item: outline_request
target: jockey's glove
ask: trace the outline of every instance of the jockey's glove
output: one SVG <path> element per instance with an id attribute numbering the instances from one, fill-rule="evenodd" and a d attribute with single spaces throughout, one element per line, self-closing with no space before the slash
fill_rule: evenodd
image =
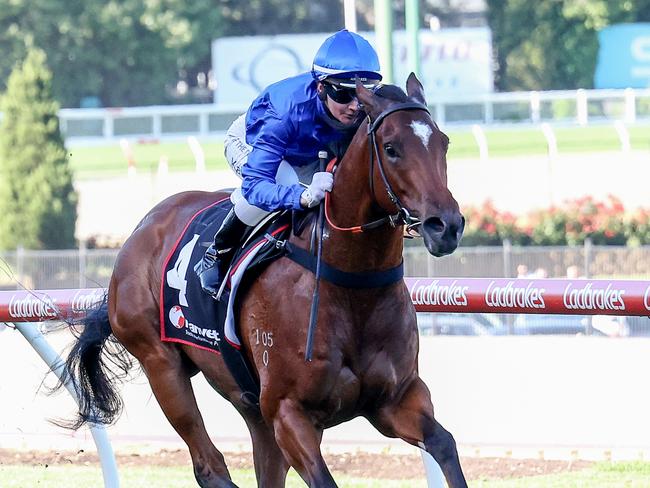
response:
<path id="1" fill-rule="evenodd" d="M 311 208 L 319 204 L 325 198 L 325 192 L 331 191 L 333 184 L 333 174 L 329 172 L 316 172 L 313 176 L 311 184 L 305 189 L 301 195 L 300 202 L 303 207 Z"/>

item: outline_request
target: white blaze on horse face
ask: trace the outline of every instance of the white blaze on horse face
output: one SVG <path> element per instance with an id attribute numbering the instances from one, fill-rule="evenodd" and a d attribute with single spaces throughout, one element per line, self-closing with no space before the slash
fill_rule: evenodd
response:
<path id="1" fill-rule="evenodd" d="M 413 121 L 410 125 L 414 133 L 421 141 L 424 147 L 428 149 L 428 144 L 430 137 L 432 134 L 432 130 L 430 126 L 423 122 L 419 121 Z"/>

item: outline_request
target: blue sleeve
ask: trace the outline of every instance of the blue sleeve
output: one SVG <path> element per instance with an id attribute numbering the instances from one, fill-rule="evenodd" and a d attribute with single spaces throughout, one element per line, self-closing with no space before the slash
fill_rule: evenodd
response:
<path id="1" fill-rule="evenodd" d="M 288 117 L 281 118 L 275 114 L 271 107 L 267 106 L 263 116 L 255 122 L 256 135 L 252 143 L 253 148 L 242 168 L 242 194 L 250 204 L 268 211 L 274 211 L 280 209 L 300 209 L 300 196 L 305 189 L 300 185 L 293 185 L 289 186 L 276 184 L 275 177 L 280 164 L 285 154 L 287 146 L 293 135 L 293 127 Z"/>

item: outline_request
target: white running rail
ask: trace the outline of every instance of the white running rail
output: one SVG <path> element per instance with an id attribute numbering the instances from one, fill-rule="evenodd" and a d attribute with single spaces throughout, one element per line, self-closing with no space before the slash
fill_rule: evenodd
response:
<path id="1" fill-rule="evenodd" d="M 527 125 L 544 123 L 588 125 L 619 120 L 626 124 L 632 124 L 642 121 L 650 121 L 650 89 L 632 89 L 510 92 L 462 96 L 440 100 L 430 99 L 429 103 L 434 117 L 440 126 L 458 125 L 463 126 L 509 124 Z M 181 105 L 91 109 L 62 109 L 59 113 L 62 131 L 68 144 L 103 144 L 125 138 L 147 141 L 183 138 L 191 135 L 198 137 L 222 137 L 232 121 L 246 110 L 245 106 L 233 105 L 198 104 L 194 105 Z"/>

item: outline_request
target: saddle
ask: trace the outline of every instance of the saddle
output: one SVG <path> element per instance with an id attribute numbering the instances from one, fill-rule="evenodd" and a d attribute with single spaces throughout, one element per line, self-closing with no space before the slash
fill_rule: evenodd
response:
<path id="1" fill-rule="evenodd" d="M 164 263 L 162 276 L 160 309 L 161 339 L 165 341 L 181 343 L 220 354 L 243 393 L 242 398 L 250 404 L 257 405 L 259 400 L 259 381 L 241 350 L 238 324 L 236 319 L 240 298 L 258 275 L 274 260 L 285 255 L 285 250 L 276 242 L 286 242 L 292 229 L 297 233 L 302 231 L 314 212 L 277 213 L 250 231 L 244 239 L 244 244 L 234 252 L 218 301 L 203 291 L 198 278 L 193 271 L 195 265 L 202 257 L 221 223 L 232 207 L 231 201 L 227 198 L 200 210 L 190 219 Z"/>
<path id="2" fill-rule="evenodd" d="M 316 210 L 293 212 L 279 212 L 262 223 L 244 237 L 244 244 L 235 251 L 217 300 L 203 291 L 198 276 L 193 271 L 196 264 L 202 257 L 232 205 L 228 197 L 199 211 L 190 219 L 164 263 L 162 276 L 160 310 L 161 340 L 181 343 L 220 354 L 243 393 L 241 398 L 252 406 L 259 406 L 259 379 L 242 351 L 237 318 L 241 297 L 263 270 L 272 262 L 281 257 L 287 257 L 309 271 L 315 273 L 317 265 L 314 249 L 306 250 L 289 243 L 290 234 L 300 235 L 316 215 Z M 388 286 L 403 278 L 403 264 L 387 270 L 364 272 L 344 272 L 321 261 L 321 278 L 340 287 L 362 289 Z"/>

